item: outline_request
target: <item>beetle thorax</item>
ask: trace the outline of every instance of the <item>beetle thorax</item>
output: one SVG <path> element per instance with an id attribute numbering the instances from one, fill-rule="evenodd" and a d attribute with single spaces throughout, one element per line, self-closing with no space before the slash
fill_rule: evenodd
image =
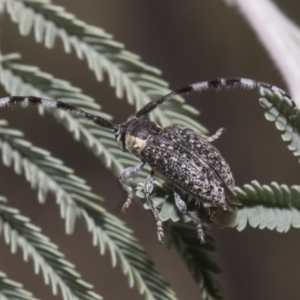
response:
<path id="1" fill-rule="evenodd" d="M 136 156 L 140 157 L 141 152 L 144 148 L 149 140 L 152 136 L 157 134 L 160 130 L 160 127 L 153 122 L 149 121 L 142 121 L 138 119 L 136 119 L 132 121 L 126 126 L 125 133 L 124 145 L 126 150 L 131 153 L 135 154 Z"/>

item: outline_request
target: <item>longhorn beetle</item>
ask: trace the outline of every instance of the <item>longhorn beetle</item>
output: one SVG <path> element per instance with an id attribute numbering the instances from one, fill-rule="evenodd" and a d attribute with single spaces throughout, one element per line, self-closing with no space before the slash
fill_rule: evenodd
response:
<path id="1" fill-rule="evenodd" d="M 177 190 L 181 190 L 194 198 L 207 209 L 212 221 L 224 226 L 234 226 L 236 214 L 236 207 L 241 205 L 234 192 L 235 183 L 229 166 L 220 154 L 210 143 L 217 139 L 222 134 L 223 128 L 219 129 L 213 136 L 207 136 L 175 124 L 163 128 L 151 121 L 141 119 L 141 117 L 148 114 L 159 105 L 177 95 L 185 95 L 209 89 L 232 88 L 241 87 L 252 89 L 263 87 L 279 93 L 292 101 L 291 97 L 284 91 L 276 87 L 266 83 L 250 79 L 240 78 L 230 78 L 228 79 L 219 79 L 194 83 L 174 91 L 155 101 L 150 102 L 123 123 L 119 124 L 114 124 L 100 117 L 88 113 L 81 109 L 59 101 L 45 99 L 31 96 L 27 97 L 13 96 L 0 99 L 0 107 L 12 104 L 25 103 L 32 105 L 40 105 L 74 112 L 102 127 L 112 129 L 119 145 L 123 151 L 132 153 L 140 159 L 141 163 L 136 166 L 126 168 L 118 178 L 127 195 L 127 199 L 122 208 L 123 213 L 129 207 L 133 199 L 133 192 L 131 187 L 124 182 L 141 170 L 146 163 L 151 167 L 151 171 L 144 184 L 144 193 L 156 221 L 158 239 L 161 243 L 164 237 L 162 222 L 157 209 L 154 205 L 151 195 L 153 188 L 153 177 L 155 173 L 173 185 L 174 191 L 175 204 L 181 213 L 188 216 L 197 227 L 197 234 L 202 244 L 205 240 L 200 218 L 192 211 L 188 211 L 185 201 L 180 196 Z"/>

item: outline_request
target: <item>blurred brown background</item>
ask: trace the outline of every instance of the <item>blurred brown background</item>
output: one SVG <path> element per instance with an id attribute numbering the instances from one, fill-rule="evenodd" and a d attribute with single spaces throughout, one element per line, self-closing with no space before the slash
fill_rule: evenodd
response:
<path id="1" fill-rule="evenodd" d="M 165 1 L 151 0 L 74 1 L 54 1 L 88 23 L 101 27 L 114 36 L 116 40 L 126 44 L 126 49 L 142 56 L 143 61 L 162 70 L 164 79 L 169 82 L 172 89 L 187 83 L 219 77 L 240 76 L 262 80 L 286 88 L 274 65 L 240 15 L 220 1 Z M 254 179 L 267 184 L 273 181 L 290 185 L 299 183 L 299 164 L 281 140 L 279 133 L 271 123 L 265 121 L 262 110 L 258 104 L 258 93 L 240 91 L 208 92 L 200 97 L 192 97 L 189 102 L 202 111 L 196 119 L 213 132 L 223 125 L 228 131 L 215 143 L 230 164 L 238 186 L 240 186 Z M 88 149 L 74 140 L 68 132 L 49 115 L 41 118 L 35 110 L 16 110 L 6 109 L 1 111 L 1 118 L 7 119 L 11 127 L 23 130 L 26 138 L 37 146 L 49 149 L 54 156 L 61 159 L 92 186 L 94 192 L 106 198 L 105 208 L 122 219 L 134 230 L 136 235 L 166 279 L 170 282 L 179 299 L 201 299 L 199 291 L 174 250 L 157 243 L 152 218 L 137 204 L 132 206 L 126 216 L 121 215 L 116 207 L 125 199 L 116 179 Z M 212 226 L 218 249 L 214 256 L 223 270 L 218 278 L 227 299 L 237 300 L 288 299 L 300 299 L 300 237 L 300 231 L 292 228 L 286 235 L 270 231 L 248 228 L 240 233 L 233 229 L 222 229 Z M 112 269 L 109 255 L 100 256 L 97 248 L 92 247 L 91 238 L 82 222 L 77 222 L 74 236 L 65 236 L 64 226 L 51 194 L 45 205 L 38 205 L 36 194 L 22 176 L 17 176 L 11 169 L 0 164 L 1 194 L 9 199 L 10 205 L 19 209 L 44 231 L 77 268 L 85 280 L 93 284 L 96 290 L 106 299 L 142 299 L 135 289 L 130 290 L 119 268 Z M 83 92 L 95 98 L 105 111 L 114 115 L 117 122 L 125 120 L 133 110 L 124 99 L 118 101 L 106 78 L 103 83 L 98 83 L 85 62 L 63 52 L 61 42 L 57 42 L 54 51 L 34 42 L 32 35 L 26 38 L 19 35 L 17 28 L 6 15 L 3 28 L 1 48 L 4 53 L 18 52 L 22 54 L 22 63 L 35 65 L 59 78 L 64 79 L 81 88 Z M 13 256 L 1 237 L 0 242 L 0 270 L 6 272 L 10 278 L 23 283 L 26 288 L 42 299 L 60 299 L 51 295 L 50 288 L 45 286 L 41 276 L 34 276 L 32 263 L 23 263 L 21 252 Z M 277 0 L 278 5 L 300 26 L 300 2 L 296 0 Z M 2 88 L 0 95 L 7 95 Z"/>

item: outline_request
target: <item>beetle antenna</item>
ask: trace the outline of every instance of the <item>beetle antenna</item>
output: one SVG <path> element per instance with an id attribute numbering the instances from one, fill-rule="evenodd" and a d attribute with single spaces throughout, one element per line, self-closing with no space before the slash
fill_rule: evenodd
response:
<path id="1" fill-rule="evenodd" d="M 27 97 L 15 96 L 10 97 L 0 98 L 0 107 L 2 107 L 17 104 L 28 104 L 32 106 L 39 105 L 51 108 L 57 108 L 60 110 L 64 110 L 75 113 L 83 117 L 92 121 L 96 124 L 100 126 L 105 128 L 116 129 L 118 126 L 96 115 L 90 114 L 85 111 L 81 109 L 65 103 L 64 102 L 46 99 L 32 96 Z"/>
<path id="2" fill-rule="evenodd" d="M 218 90 L 222 88 L 235 88 L 239 87 L 249 89 L 257 89 L 261 87 L 266 88 L 275 92 L 279 92 L 283 96 L 287 97 L 292 103 L 294 107 L 296 106 L 294 102 L 290 96 L 283 90 L 277 87 L 264 82 L 259 81 L 251 79 L 241 78 L 221 78 L 217 79 L 194 83 L 181 88 L 177 90 L 171 92 L 165 96 L 157 100 L 149 102 L 134 115 L 138 118 L 146 114 L 147 114 L 153 110 L 159 105 L 172 98 L 178 95 L 188 95 L 195 92 L 200 93 L 205 90 L 212 89 Z"/>

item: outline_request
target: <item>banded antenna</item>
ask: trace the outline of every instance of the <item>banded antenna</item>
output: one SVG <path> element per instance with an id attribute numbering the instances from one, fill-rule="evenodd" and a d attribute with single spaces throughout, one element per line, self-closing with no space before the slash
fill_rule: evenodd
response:
<path id="1" fill-rule="evenodd" d="M 194 93 L 200 93 L 206 90 L 211 89 L 219 90 L 229 88 L 241 88 L 252 89 L 265 88 L 278 93 L 287 98 L 291 101 L 294 107 L 296 107 L 295 103 L 290 96 L 283 90 L 277 87 L 264 82 L 251 79 L 241 78 L 220 78 L 212 80 L 194 83 L 173 91 L 159 99 L 148 103 L 137 112 L 135 113 L 134 117 L 138 118 L 151 112 L 159 105 L 169 100 L 178 95 L 188 95 Z M 0 107 L 2 107 L 19 103 L 26 103 L 33 106 L 38 105 L 64 110 L 72 112 L 92 121 L 96 124 L 102 127 L 112 129 L 117 131 L 120 127 L 98 116 L 88 113 L 81 109 L 60 101 L 52 100 L 31 96 L 24 97 L 18 96 L 12 96 L 10 97 L 0 98 Z"/>
<path id="2" fill-rule="evenodd" d="M 88 113 L 81 109 L 65 103 L 60 101 L 46 99 L 32 96 L 25 97 L 17 96 L 12 96 L 10 97 L 0 98 L 0 107 L 8 106 L 9 105 L 25 103 L 34 106 L 39 105 L 52 108 L 58 108 L 58 109 L 76 113 L 81 116 L 92 121 L 96 124 L 104 128 L 117 129 L 116 125 L 98 116 Z"/>
<path id="3" fill-rule="evenodd" d="M 134 116 L 138 118 L 149 113 L 153 110 L 159 105 L 178 95 L 188 95 L 194 93 L 200 93 L 203 91 L 210 89 L 220 90 L 222 88 L 224 89 L 229 88 L 236 88 L 257 89 L 262 87 L 281 94 L 283 96 L 288 98 L 292 103 L 294 107 L 296 107 L 295 103 L 290 96 L 283 90 L 277 87 L 264 82 L 259 81 L 251 79 L 243 78 L 221 78 L 217 79 L 194 83 L 191 84 L 171 92 L 163 97 L 155 101 L 150 102 L 138 111 Z"/>

